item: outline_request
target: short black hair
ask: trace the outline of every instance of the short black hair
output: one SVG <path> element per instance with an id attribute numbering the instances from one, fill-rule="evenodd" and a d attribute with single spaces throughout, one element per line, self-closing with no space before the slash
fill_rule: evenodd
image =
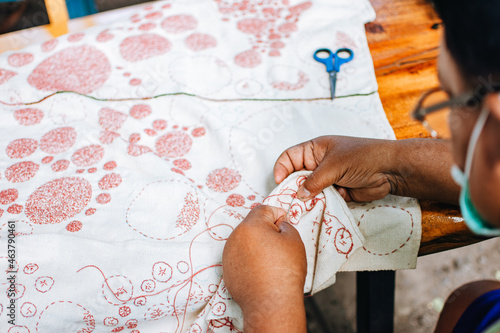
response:
<path id="1" fill-rule="evenodd" d="M 458 65 L 461 72 L 469 85 L 477 85 L 481 80 L 492 80 L 500 85 L 500 0 L 430 0 L 436 11 L 441 18 L 445 29 L 445 39 L 446 45 L 451 55 Z"/>

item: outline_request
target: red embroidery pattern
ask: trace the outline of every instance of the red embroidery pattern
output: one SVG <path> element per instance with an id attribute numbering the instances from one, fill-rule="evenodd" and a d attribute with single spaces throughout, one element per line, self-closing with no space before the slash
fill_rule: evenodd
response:
<path id="1" fill-rule="evenodd" d="M 42 111 L 38 109 L 34 108 L 25 108 L 27 109 L 22 109 L 14 111 L 14 117 L 18 122 L 21 125 L 27 126 L 34 125 L 40 123 L 44 115 Z"/>
<path id="2" fill-rule="evenodd" d="M 77 133 L 75 129 L 71 127 L 62 127 L 50 131 L 44 135 L 42 137 L 40 141 L 40 149 L 45 152 L 49 154 L 56 154 L 64 152 L 71 148 L 74 144 L 77 137 Z"/>
<path id="3" fill-rule="evenodd" d="M 33 54 L 29 53 L 13 53 L 15 54 L 11 54 L 8 58 L 8 62 L 11 66 L 16 67 L 20 67 L 26 65 L 30 63 L 34 60 L 34 58 Z"/>
<path id="4" fill-rule="evenodd" d="M 7 205 L 12 203 L 17 200 L 17 199 L 19 196 L 19 192 L 14 188 L 10 188 L 0 192 L 0 204 L 3 205 Z"/>
<path id="5" fill-rule="evenodd" d="M 13 77 L 17 75 L 17 73 L 12 71 L 7 70 L 0 68 L 0 85 L 1 85 L 8 81 Z"/>
<path id="6" fill-rule="evenodd" d="M 13 165 L 7 168 L 5 172 L 5 176 L 8 181 L 15 183 L 24 182 L 29 180 L 35 176 L 39 169 L 39 165 L 33 162 L 29 161 L 20 162 Z"/>
<path id="7" fill-rule="evenodd" d="M 106 82 L 110 75 L 111 71 L 111 66 L 109 60 L 103 52 L 92 46 L 84 45 L 85 46 L 71 47 L 61 51 L 46 59 L 35 68 L 28 78 L 28 83 L 37 89 L 47 91 L 73 91 L 84 94 L 88 94 L 100 88 Z"/>
<path id="8" fill-rule="evenodd" d="M 213 36 L 206 34 L 199 33 L 195 33 L 187 37 L 185 41 L 186 47 L 194 51 L 201 51 L 210 48 L 216 47 L 217 45 L 217 40 Z"/>
<path id="9" fill-rule="evenodd" d="M 166 31 L 170 33 L 176 33 L 174 34 L 182 33 L 186 31 L 195 29 L 198 24 L 197 20 L 191 15 L 176 15 L 168 17 L 161 23 L 161 27 Z"/>
<path id="10" fill-rule="evenodd" d="M 206 185 L 212 190 L 216 192 L 227 192 L 232 190 L 238 186 L 241 179 L 241 175 L 234 170 L 226 168 L 218 169 L 213 171 L 209 174 L 207 178 Z"/>
<path id="11" fill-rule="evenodd" d="M 184 230 L 185 232 L 190 230 L 196 223 L 199 219 L 200 211 L 199 203 L 197 198 L 193 198 L 192 192 L 188 192 L 184 200 L 185 203 L 178 216 L 176 223 L 176 227 Z"/>
<path id="12" fill-rule="evenodd" d="M 267 50 L 269 56 L 280 56 L 280 50 L 285 46 L 283 39 L 289 38 L 291 33 L 297 31 L 297 23 L 301 14 L 312 6 L 312 1 L 307 1 L 291 7 L 288 0 L 275 1 L 273 0 L 264 0 L 259 3 L 245 0 L 234 1 L 222 0 L 215 0 L 219 8 L 219 11 L 228 21 L 230 16 L 241 18 L 237 23 L 237 29 L 249 35 L 252 48 L 239 54 L 235 57 L 235 63 L 239 66 L 249 68 L 258 66 L 262 61 L 260 53 L 265 53 Z"/>
<path id="13" fill-rule="evenodd" d="M 16 158 L 23 158 L 28 156 L 34 153 L 38 146 L 38 141 L 31 139 L 18 139 L 9 143 L 6 149 L 6 152 L 9 157 L 13 159 Z"/>
<path id="14" fill-rule="evenodd" d="M 85 179 L 77 177 L 63 177 L 49 182 L 43 185 L 30 195 L 26 203 L 26 215 L 34 224 L 57 224 L 76 215 L 87 205 L 90 200 L 92 195 L 92 191 L 90 183 Z"/>
<path id="15" fill-rule="evenodd" d="M 123 40 L 120 45 L 120 53 L 124 59 L 130 62 L 136 62 L 166 53 L 171 49 L 171 43 L 165 38 L 156 34 L 143 34 L 143 35 L 128 37 Z"/>

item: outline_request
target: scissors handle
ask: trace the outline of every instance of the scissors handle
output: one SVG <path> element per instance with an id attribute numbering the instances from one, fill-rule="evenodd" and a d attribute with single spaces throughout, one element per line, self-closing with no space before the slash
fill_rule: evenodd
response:
<path id="1" fill-rule="evenodd" d="M 333 53 L 330 49 L 324 48 L 315 51 L 313 57 L 316 61 L 321 63 L 325 65 L 326 67 L 327 72 L 330 72 L 334 70 L 333 61 L 334 63 L 334 58 Z M 326 57 L 320 57 L 317 55 L 321 53 L 325 53 L 329 55 Z"/>
<path id="2" fill-rule="evenodd" d="M 337 73 L 338 72 L 340 71 L 340 67 L 341 65 L 351 61 L 353 59 L 354 55 L 353 51 L 351 49 L 347 48 L 341 48 L 336 51 L 334 57 L 335 61 L 334 62 L 334 69 Z M 339 54 L 345 52 L 349 54 L 350 55 L 346 58 L 340 57 Z"/>

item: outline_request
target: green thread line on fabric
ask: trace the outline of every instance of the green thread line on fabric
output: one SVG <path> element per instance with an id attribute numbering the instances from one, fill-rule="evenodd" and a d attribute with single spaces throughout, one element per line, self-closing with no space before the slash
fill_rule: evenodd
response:
<path id="1" fill-rule="evenodd" d="M 173 93 L 168 93 L 157 95 L 151 97 L 133 98 L 123 98 L 113 99 L 99 98 L 71 91 L 60 91 L 49 95 L 43 98 L 38 101 L 26 103 L 16 104 L 4 103 L 7 105 L 32 105 L 40 103 L 47 99 L 59 94 L 63 94 L 67 93 L 74 94 L 92 99 L 98 101 L 108 102 L 131 101 L 147 100 L 154 99 L 162 97 L 171 96 L 177 96 L 181 95 L 186 96 L 193 97 L 201 99 L 212 102 L 235 102 L 248 101 L 271 102 L 293 102 L 310 101 L 331 100 L 331 98 L 289 99 L 252 99 L 248 98 L 238 99 L 214 99 L 201 96 L 193 94 L 183 92 Z M 363 96 L 369 96 L 378 92 L 374 91 L 369 93 L 363 94 L 356 94 L 341 96 L 337 96 L 336 99 L 340 99 L 345 98 Z"/>

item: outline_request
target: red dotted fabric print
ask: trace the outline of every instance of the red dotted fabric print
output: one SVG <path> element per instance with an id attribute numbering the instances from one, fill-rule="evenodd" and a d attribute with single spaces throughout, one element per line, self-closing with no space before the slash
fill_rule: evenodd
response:
<path id="1" fill-rule="evenodd" d="M 197 33 L 195 33 L 187 37 L 185 41 L 186 47 L 194 51 L 201 51 L 210 48 L 216 47 L 217 43 L 216 39 L 212 36 L 207 34 Z"/>
<path id="2" fill-rule="evenodd" d="M 193 194 L 189 191 L 184 199 L 185 203 L 178 216 L 176 223 L 176 227 L 182 229 L 186 232 L 190 230 L 196 223 L 199 219 L 200 211 L 199 203 L 197 198 L 193 198 Z"/>
<path id="3" fill-rule="evenodd" d="M 240 31 L 251 34 L 260 34 L 264 32 L 268 24 L 268 21 L 256 18 L 251 18 L 247 19 L 244 19 L 239 22 L 238 21 L 237 27 Z"/>
<path id="4" fill-rule="evenodd" d="M 139 133 L 132 133 L 129 137 L 129 142 L 133 144 L 134 143 L 136 143 L 140 141 L 141 137 Z"/>
<path id="5" fill-rule="evenodd" d="M 14 204 L 9 207 L 8 206 L 7 212 L 11 214 L 20 214 L 22 211 L 23 210 L 23 206 L 22 205 Z"/>
<path id="6" fill-rule="evenodd" d="M 206 131 L 205 128 L 201 127 L 199 128 L 197 128 L 193 129 L 192 133 L 193 137 L 200 137 L 204 135 L 205 135 Z"/>
<path id="7" fill-rule="evenodd" d="M 129 81 L 129 84 L 133 86 L 139 85 L 143 82 L 139 79 L 136 78 L 132 79 Z"/>
<path id="8" fill-rule="evenodd" d="M 31 139 L 18 139 L 9 143 L 6 149 L 6 153 L 11 159 L 18 158 L 23 158 L 32 154 L 35 152 L 38 146 L 38 141 Z"/>
<path id="9" fill-rule="evenodd" d="M 0 192 L 0 204 L 5 205 L 7 205 L 13 203 L 18 197 L 18 192 L 16 189 L 10 188 L 12 189 L 7 189 Z"/>
<path id="10" fill-rule="evenodd" d="M 164 130 L 167 126 L 167 121 L 159 119 L 160 120 L 155 120 L 152 125 L 154 129 L 159 131 Z"/>
<path id="11" fill-rule="evenodd" d="M 245 199 L 242 195 L 238 194 L 232 194 L 226 199 L 226 203 L 230 206 L 235 207 L 243 206 L 245 202 Z"/>
<path id="12" fill-rule="evenodd" d="M 56 224 L 61 222 L 74 216 L 84 209 L 90 200 L 92 195 L 92 190 L 91 185 L 87 180 L 77 177 L 65 177 L 53 180 L 43 185 L 30 195 L 26 203 L 26 208 L 25 213 L 32 223 L 39 224 Z"/>
<path id="13" fill-rule="evenodd" d="M 111 198 L 110 194 L 106 193 L 100 193 L 96 198 L 96 202 L 98 202 L 100 204 L 106 204 L 110 202 Z"/>
<path id="14" fill-rule="evenodd" d="M 49 154 L 56 154 L 61 153 L 66 151 L 73 146 L 76 140 L 77 136 L 76 130 L 71 127 L 62 127 L 50 131 L 44 135 L 42 137 L 40 141 L 40 149 L 45 152 Z"/>
<path id="15" fill-rule="evenodd" d="M 115 161 L 112 161 L 105 163 L 103 167 L 104 170 L 111 171 L 117 167 L 117 163 Z"/>
<path id="16" fill-rule="evenodd" d="M 309 78 L 308 77 L 304 72 L 300 71 L 299 70 L 297 74 L 298 76 L 298 80 L 297 82 L 275 81 L 271 82 L 271 84 L 275 89 L 288 91 L 297 90 L 302 88 L 309 82 Z"/>
<path id="17" fill-rule="evenodd" d="M 252 68 L 258 66 L 262 61 L 262 59 L 260 55 L 257 51 L 252 49 L 252 50 L 245 51 L 239 54 L 235 57 L 235 62 L 238 66 L 246 68 Z"/>
<path id="18" fill-rule="evenodd" d="M 82 226 L 82 222 L 76 220 L 71 222 L 66 226 L 66 230 L 70 231 L 71 232 L 76 232 L 81 230 L 83 225 Z"/>
<path id="19" fill-rule="evenodd" d="M 174 15 L 176 16 L 171 16 L 167 18 L 161 23 L 161 27 L 166 31 L 170 33 L 182 33 L 186 31 L 195 29 L 198 24 L 197 20 L 191 15 Z"/>
<path id="20" fill-rule="evenodd" d="M 55 172 L 60 172 L 65 170 L 69 167 L 70 163 L 70 161 L 66 160 L 60 160 L 51 165 L 52 170 Z"/>
<path id="21" fill-rule="evenodd" d="M 43 52 L 49 52 L 53 50 L 54 50 L 58 43 L 58 41 L 57 39 L 54 39 L 47 41 L 42 44 L 41 47 L 41 48 Z"/>
<path id="22" fill-rule="evenodd" d="M 114 140 L 115 138 L 119 137 L 119 134 L 115 132 L 109 131 L 101 131 L 100 135 L 99 136 L 99 141 L 103 144 L 111 144 Z"/>
<path id="23" fill-rule="evenodd" d="M 217 169 L 213 171 L 209 174 L 207 178 L 206 185 L 212 190 L 218 192 L 227 192 L 232 190 L 238 186 L 241 180 L 241 175 L 236 171 L 232 169 L 226 168 L 220 168 L 222 169 Z"/>
<path id="24" fill-rule="evenodd" d="M 92 165 L 96 163 L 102 159 L 104 155 L 104 148 L 99 145 L 90 145 L 77 150 L 72 156 L 72 162 L 77 166 L 82 167 L 86 167 Z"/>
<path id="25" fill-rule="evenodd" d="M 114 38 L 114 35 L 109 33 L 109 29 L 105 29 L 107 30 L 102 31 L 96 38 L 97 41 L 103 43 L 101 42 L 106 42 Z"/>
<path id="26" fill-rule="evenodd" d="M 66 39 L 70 42 L 77 42 L 81 40 L 84 36 L 84 33 L 74 33 L 76 34 L 72 34 Z"/>
<path id="27" fill-rule="evenodd" d="M 130 114 L 133 118 L 137 119 L 141 119 L 146 117 L 151 114 L 152 111 L 150 106 L 145 104 L 137 104 L 139 105 L 134 105 L 130 110 Z"/>
<path id="28" fill-rule="evenodd" d="M 116 131 L 120 128 L 127 118 L 127 115 L 109 108 L 103 108 L 98 112 L 99 118 L 99 124 L 104 130 L 111 131 Z"/>
<path id="29" fill-rule="evenodd" d="M 110 75 L 111 71 L 111 66 L 109 60 L 103 52 L 92 46 L 84 45 L 85 46 L 72 47 L 61 51 L 46 59 L 35 68 L 28 78 L 28 83 L 37 89 L 47 91 L 73 91 L 84 94 L 88 94 L 100 88 L 106 82 Z"/>
<path id="30" fill-rule="evenodd" d="M 98 184 L 101 189 L 104 190 L 111 189 L 117 187 L 121 184 L 122 180 L 121 176 L 115 173 L 111 173 L 106 175 L 100 180 Z"/>
<path id="31" fill-rule="evenodd" d="M 34 58 L 33 54 L 29 53 L 17 53 L 10 55 L 8 58 L 8 62 L 11 66 L 16 67 L 20 67 L 26 65 L 30 63 L 34 60 Z"/>
<path id="32" fill-rule="evenodd" d="M 120 45 L 120 53 L 124 59 L 130 62 L 135 62 L 146 59 L 163 54 L 167 52 L 171 49 L 171 43 L 166 39 L 156 34 L 144 34 L 142 35 L 129 37 L 123 40 Z"/>
<path id="33" fill-rule="evenodd" d="M 95 208 L 90 208 L 85 211 L 85 215 L 89 216 L 95 214 L 96 210 Z"/>
<path id="34" fill-rule="evenodd" d="M 158 19 L 162 17 L 162 13 L 160 12 L 153 12 L 151 13 L 150 13 L 146 15 L 145 16 L 146 19 L 155 20 L 153 19 Z"/>
<path id="35" fill-rule="evenodd" d="M 24 182 L 34 177 L 39 169 L 39 165 L 33 162 L 29 161 L 23 161 L 25 162 L 20 162 L 13 165 L 6 169 L 5 173 L 5 177 L 6 177 L 8 181 L 15 183 Z"/>
<path id="36" fill-rule="evenodd" d="M 139 156 L 145 153 L 151 152 L 152 151 L 149 147 L 140 145 L 130 144 L 128 147 L 128 154 L 132 156 Z"/>
<path id="37" fill-rule="evenodd" d="M 156 25 L 155 23 L 147 22 L 149 23 L 145 23 L 141 25 L 140 25 L 138 29 L 142 31 L 148 31 L 153 29 L 157 26 Z"/>
<path id="38" fill-rule="evenodd" d="M 144 132 L 149 136 L 154 136 L 158 133 L 155 130 L 151 129 L 144 129 Z"/>
<path id="39" fill-rule="evenodd" d="M 38 109 L 32 108 L 25 108 L 27 109 L 22 109 L 14 111 L 14 117 L 19 124 L 24 126 L 28 126 L 33 125 L 40 123 L 44 115 L 42 111 Z"/>
<path id="40" fill-rule="evenodd" d="M 192 165 L 191 164 L 188 160 L 184 159 L 178 159 L 173 162 L 174 165 L 180 169 L 184 170 L 188 170 L 191 169 Z"/>
<path id="41" fill-rule="evenodd" d="M 182 156 L 189 152 L 192 145 L 192 141 L 191 137 L 184 132 L 180 131 L 172 131 L 158 138 L 155 145 L 156 150 L 158 154 L 164 157 L 177 157 Z"/>
<path id="42" fill-rule="evenodd" d="M 47 164 L 52 162 L 54 158 L 53 156 L 47 156 L 43 158 L 42 161 L 43 164 Z"/>
<path id="43" fill-rule="evenodd" d="M 9 80 L 16 75 L 18 74 L 16 73 L 11 71 L 5 70 L 0 68 L 0 85 L 1 85 Z"/>
<path id="44" fill-rule="evenodd" d="M 219 7 L 219 12 L 226 16 L 222 19 L 228 21 L 228 16 L 232 16 L 239 19 L 237 25 L 237 29 L 249 35 L 252 48 L 239 54 L 235 58 L 235 63 L 239 66 L 249 68 L 257 66 L 261 63 L 260 53 L 267 52 L 269 56 L 280 56 L 280 49 L 286 46 L 282 39 L 289 38 L 291 33 L 297 30 L 297 23 L 301 14 L 306 10 L 312 6 L 312 2 L 308 1 L 291 7 L 289 0 L 285 0 L 269 2 L 265 4 L 242 0 L 243 1 L 214 0 Z"/>

